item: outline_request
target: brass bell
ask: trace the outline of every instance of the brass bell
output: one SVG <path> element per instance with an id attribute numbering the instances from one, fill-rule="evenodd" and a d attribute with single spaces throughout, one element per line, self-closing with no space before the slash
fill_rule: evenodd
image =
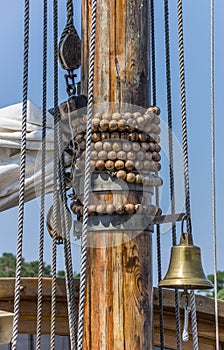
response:
<path id="1" fill-rule="evenodd" d="M 191 227 L 190 218 L 187 216 L 185 216 L 182 221 L 182 232 L 180 240 L 180 244 L 172 247 L 171 252 L 171 257 L 169 266 L 168 271 L 164 279 L 159 282 L 159 287 L 162 287 L 187 290 L 188 289 L 194 289 L 198 290 L 203 289 L 209 289 L 214 288 L 212 284 L 206 277 L 202 268 L 200 248 L 193 245 L 193 241 L 191 231 Z M 183 223 L 186 218 L 189 220 L 190 228 L 190 233 L 183 233 Z"/>

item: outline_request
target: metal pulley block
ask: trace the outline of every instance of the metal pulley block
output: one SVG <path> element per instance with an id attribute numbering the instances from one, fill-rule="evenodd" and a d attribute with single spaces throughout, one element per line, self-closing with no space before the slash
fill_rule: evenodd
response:
<path id="1" fill-rule="evenodd" d="M 79 68 L 81 64 L 81 40 L 75 28 L 74 27 L 67 33 L 63 34 L 59 43 L 59 50 L 58 55 L 60 64 L 63 69 L 70 71 L 72 71 Z"/>

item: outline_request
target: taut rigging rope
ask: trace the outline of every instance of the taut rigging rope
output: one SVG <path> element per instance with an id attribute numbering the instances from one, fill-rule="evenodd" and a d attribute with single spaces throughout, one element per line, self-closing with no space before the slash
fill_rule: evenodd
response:
<path id="1" fill-rule="evenodd" d="M 91 180 L 91 170 L 90 166 L 91 156 L 92 129 L 93 101 L 94 103 L 94 74 L 95 52 L 96 23 L 96 18 L 97 0 L 92 0 L 91 23 L 90 43 L 89 64 L 88 98 L 87 113 L 87 121 L 86 144 L 85 169 L 84 185 L 83 220 L 82 232 L 81 255 L 80 280 L 79 305 L 78 334 L 77 347 L 78 350 L 82 350 L 83 337 L 84 317 L 85 296 L 86 288 L 86 267 L 87 249 L 88 227 L 87 229 L 88 221 L 88 210 L 89 196 Z"/>
<path id="2" fill-rule="evenodd" d="M 21 148 L 20 177 L 19 202 L 18 224 L 17 247 L 16 271 L 15 284 L 14 309 L 13 330 L 11 346 L 11 350 L 16 350 L 16 348 L 18 333 L 19 311 L 20 307 L 20 286 L 21 278 L 22 256 L 23 229 L 24 227 L 24 203 L 25 181 L 26 159 L 26 142 L 27 120 L 27 108 L 28 86 L 29 60 L 29 13 L 30 11 L 29 0 L 25 0 L 24 15 L 24 36 L 23 77 L 23 93 L 22 116 L 22 125 Z"/>
<path id="3" fill-rule="evenodd" d="M 216 338 L 216 350 L 219 350 L 219 332 L 218 309 L 218 301 L 217 278 L 217 240 L 216 217 L 216 183 L 215 160 L 215 105 L 214 82 L 214 65 L 215 67 L 214 58 L 214 0 L 211 0 L 211 5 L 210 3 L 211 9 L 211 36 L 210 40 L 211 48 L 210 47 L 211 55 L 211 59 L 210 57 L 211 63 L 211 122 L 212 154 L 212 213 L 213 235 L 213 245 L 214 267 L 214 283 L 215 305 L 215 316 Z"/>
<path id="4" fill-rule="evenodd" d="M 178 10 L 178 36 L 179 58 L 180 80 L 181 106 L 182 122 L 182 145 L 183 149 L 184 171 L 184 175 L 185 197 L 185 201 L 186 213 L 190 216 L 191 212 L 190 203 L 189 175 L 188 156 L 188 147 L 187 126 L 186 103 L 185 78 L 184 53 L 183 25 L 183 17 L 182 4 L 182 0 L 177 0 Z M 193 344 L 194 350 L 198 350 L 198 339 L 197 324 L 196 307 L 195 296 L 193 291 L 190 292 L 191 303 L 192 325 L 193 340 Z M 187 228 L 189 232 L 190 230 L 189 219 L 187 222 Z"/>
<path id="5" fill-rule="evenodd" d="M 169 22 L 169 7 L 168 0 L 164 0 L 164 7 L 165 29 L 165 41 L 166 63 L 166 72 L 167 94 L 167 103 L 168 125 L 168 133 L 169 155 L 169 165 L 170 187 L 171 213 L 171 214 L 175 214 L 175 193 L 174 170 L 174 166 L 173 143 L 173 133 L 172 110 L 172 106 L 171 83 L 171 79 L 170 56 L 170 45 Z M 177 349 L 181 350 L 182 346 L 181 345 L 181 334 L 180 315 L 179 298 L 178 294 L 178 290 L 175 290 L 175 302 L 176 324 L 176 328 L 177 332 L 176 336 L 177 340 Z M 172 223 L 172 243 L 174 246 L 177 244 L 176 239 L 176 223 Z"/>
<path id="6" fill-rule="evenodd" d="M 47 0 L 44 0 L 43 7 L 43 65 L 42 88 L 42 152 L 41 175 L 41 195 L 40 218 L 40 227 L 39 250 L 39 258 L 38 281 L 37 306 L 37 315 L 36 338 L 36 349 L 39 350 L 41 349 L 41 332 L 42 318 L 41 320 L 42 312 L 42 289 L 43 267 L 44 243 L 44 234 L 45 220 L 44 216 L 45 212 L 45 176 L 46 154 L 46 131 L 47 121 L 46 114 L 47 110 L 46 106 L 47 94 L 47 20 L 48 16 L 47 9 Z"/>

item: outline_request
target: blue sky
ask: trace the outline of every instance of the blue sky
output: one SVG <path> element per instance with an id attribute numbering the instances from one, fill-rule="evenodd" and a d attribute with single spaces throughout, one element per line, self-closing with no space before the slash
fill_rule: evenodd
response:
<path id="1" fill-rule="evenodd" d="M 210 106 L 210 0 L 183 0 L 186 76 L 187 109 L 189 146 L 190 182 L 193 232 L 195 244 L 201 247 L 204 270 L 208 273 L 213 273 L 212 221 L 211 202 L 211 129 Z M 0 70 L 1 83 L 0 108 L 22 101 L 22 61 L 23 39 L 23 0 L 12 0 L 9 2 L 1 1 L 0 22 L 0 37 L 1 47 Z M 215 0 L 215 97 L 216 133 L 217 211 L 218 269 L 224 270 L 224 264 L 222 256 L 224 243 L 222 228 L 224 201 L 223 190 L 223 181 L 224 166 L 222 154 L 223 148 L 223 132 L 224 128 L 223 107 L 224 53 L 223 39 L 224 27 L 223 17 L 224 11 L 224 0 Z M 35 104 L 41 106 L 42 48 L 42 1 L 31 0 L 30 58 L 29 97 Z M 171 0 L 170 5 L 170 28 L 173 110 L 174 134 L 181 145 L 181 125 L 177 35 L 177 19 L 176 0 Z M 161 108 L 161 118 L 167 123 L 166 104 L 164 37 L 163 0 L 155 0 L 156 44 L 158 106 Z M 27 261 L 38 259 L 39 204 L 35 200 L 25 205 L 24 244 L 23 254 Z M 0 222 L 3 237 L 0 247 L 0 255 L 4 252 L 16 252 L 17 221 L 17 214 L 18 208 L 14 208 L 0 214 Z M 51 108 L 53 104 L 52 44 L 52 0 L 49 3 L 49 58 L 48 85 L 48 107 Z M 162 190 L 161 205 L 165 214 L 169 203 L 169 190 L 168 165 L 164 154 L 161 175 L 165 181 Z M 162 238 L 163 275 L 168 266 L 171 243 L 171 232 L 165 228 Z M 175 167 L 176 177 L 176 197 L 183 201 L 182 165 L 178 163 Z M 65 22 L 65 15 L 66 1 L 59 1 L 59 34 L 63 29 Z M 66 98 L 63 71 L 59 68 L 59 100 L 63 102 Z M 72 243 L 74 267 L 78 271 L 79 261 L 79 247 Z M 75 0 L 75 21 L 80 31 L 80 8 L 79 1 Z M 45 260 L 50 263 L 51 250 L 50 246 L 51 240 L 47 233 Z M 156 278 L 156 253 L 155 238 L 153 238 L 154 264 L 154 274 Z M 59 268 L 63 268 L 62 249 L 59 248 Z M 178 241 L 180 229 L 178 224 Z"/>

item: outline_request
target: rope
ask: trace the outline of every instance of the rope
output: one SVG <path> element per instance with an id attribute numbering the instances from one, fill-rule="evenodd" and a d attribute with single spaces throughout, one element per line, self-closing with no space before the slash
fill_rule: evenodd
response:
<path id="1" fill-rule="evenodd" d="M 29 0 L 25 0 L 24 15 L 24 44 L 23 67 L 23 93 L 22 116 L 22 125 L 21 148 L 20 177 L 19 201 L 18 224 L 17 249 L 16 270 L 15 283 L 14 310 L 13 327 L 11 349 L 15 350 L 17 341 L 18 333 L 19 314 L 20 306 L 20 286 L 21 278 L 22 256 L 23 229 L 24 221 L 24 203 L 25 181 L 26 155 L 26 138 L 27 108 L 28 86 L 29 60 Z"/>
<path id="2" fill-rule="evenodd" d="M 188 155 L 188 146 L 187 127 L 186 104 L 185 78 L 184 55 L 184 50 L 183 27 L 183 17 L 182 4 L 182 0 L 177 0 L 178 8 L 178 36 L 179 58 L 180 80 L 181 106 L 182 122 L 182 145 L 183 149 L 184 171 L 185 198 L 186 213 L 190 216 L 191 211 L 190 204 L 189 176 Z M 194 350 L 198 350 L 198 341 L 197 324 L 196 309 L 195 296 L 193 291 L 190 292 L 191 300 L 192 323 L 193 343 Z M 190 230 L 189 223 L 189 219 L 187 222 L 187 227 L 188 231 Z"/>
<path id="3" fill-rule="evenodd" d="M 97 0 L 93 0 L 92 3 L 91 24 L 90 43 L 89 66 L 88 96 L 87 115 L 87 126 L 86 149 L 85 167 L 84 188 L 84 200 L 83 204 L 84 206 L 83 221 L 82 232 L 81 255 L 80 280 L 79 305 L 78 334 L 78 339 L 77 346 L 78 350 L 82 350 L 84 321 L 84 307 L 85 303 L 86 281 L 86 270 L 87 248 L 87 243 L 88 231 L 87 227 L 88 223 L 88 208 L 89 196 L 91 181 L 91 170 L 90 166 L 91 156 L 92 126 L 93 105 L 94 99 L 94 73 L 95 51 L 96 22 Z"/>
<path id="4" fill-rule="evenodd" d="M 73 16 L 74 16 L 73 5 L 73 1 L 71 0 L 67 0 L 66 9 L 67 7 L 67 20 L 66 25 L 61 35 L 59 43 L 59 48 L 60 46 L 67 34 L 71 32 L 72 31 L 76 31 L 74 27 Z"/>
<path id="5" fill-rule="evenodd" d="M 45 224 L 44 220 L 45 206 L 45 175 L 46 153 L 46 128 L 47 124 L 46 119 L 46 115 L 47 107 L 46 109 L 47 91 L 47 16 L 47 0 L 44 0 L 43 9 L 43 76 L 42 80 L 43 84 L 42 107 L 42 153 L 41 176 L 41 196 L 40 219 L 40 227 L 39 250 L 39 261 L 38 278 L 37 313 L 36 340 L 36 349 L 39 350 L 41 349 L 41 326 L 42 322 L 41 318 L 42 312 L 42 285 L 43 271 L 44 239 L 44 228 Z"/>
<path id="6" fill-rule="evenodd" d="M 211 124 L 212 146 L 212 212 L 213 234 L 213 245 L 214 267 L 214 283 L 215 305 L 215 316 L 216 338 L 216 350 L 219 350 L 219 333 L 218 310 L 218 299 L 217 276 L 217 241 L 216 218 L 216 183 L 215 160 L 215 106 L 214 83 L 214 27 L 214 0 L 211 0 L 211 39 L 210 37 L 211 45 L 211 76 Z"/>
<path id="7" fill-rule="evenodd" d="M 150 15 L 151 31 L 150 29 L 151 35 L 151 57 L 152 79 L 152 106 L 156 106 L 157 103 L 156 98 L 157 100 L 156 87 L 156 70 L 155 47 L 155 35 L 154 12 L 154 0 L 151 0 L 151 8 Z M 163 350 L 164 348 L 164 331 L 163 308 L 163 302 L 162 289 L 163 288 L 159 287 L 159 310 L 160 332 L 160 348 Z M 157 251 L 157 258 L 158 278 L 158 282 L 160 282 L 162 278 L 161 255 L 161 238 L 160 225 L 156 225 L 156 229 Z M 159 207 L 160 200 L 159 197 L 159 190 L 157 186 L 156 189 L 156 206 Z"/>
<path id="8" fill-rule="evenodd" d="M 58 0 L 53 0 L 53 33 L 54 55 L 54 102 L 54 183 L 53 206 L 53 229 L 52 252 L 52 266 L 51 301 L 51 321 L 50 344 L 50 350 L 55 350 L 56 319 L 56 274 L 57 252 L 56 238 L 57 232 L 57 226 L 58 198 L 57 190 L 58 160 L 59 160 L 58 151 L 57 126 L 59 121 L 58 102 L 58 58 L 57 54 L 58 50 L 57 44 L 58 36 Z"/>
<path id="9" fill-rule="evenodd" d="M 172 106 L 171 83 L 170 53 L 170 44 L 169 21 L 169 11 L 168 0 L 164 0 L 164 8 L 165 30 L 165 41 L 166 63 L 166 76 L 167 98 L 167 103 L 168 125 L 168 133 L 169 155 L 169 166 L 170 188 L 171 214 L 175 214 L 175 193 L 174 170 L 174 166 L 173 143 L 173 137 Z M 180 316 L 180 312 L 178 291 L 175 289 L 175 303 L 176 325 L 176 331 L 177 349 L 181 350 L 182 347 L 181 342 L 181 333 Z M 176 239 L 176 224 L 172 222 L 172 243 L 174 247 L 177 244 Z"/>

